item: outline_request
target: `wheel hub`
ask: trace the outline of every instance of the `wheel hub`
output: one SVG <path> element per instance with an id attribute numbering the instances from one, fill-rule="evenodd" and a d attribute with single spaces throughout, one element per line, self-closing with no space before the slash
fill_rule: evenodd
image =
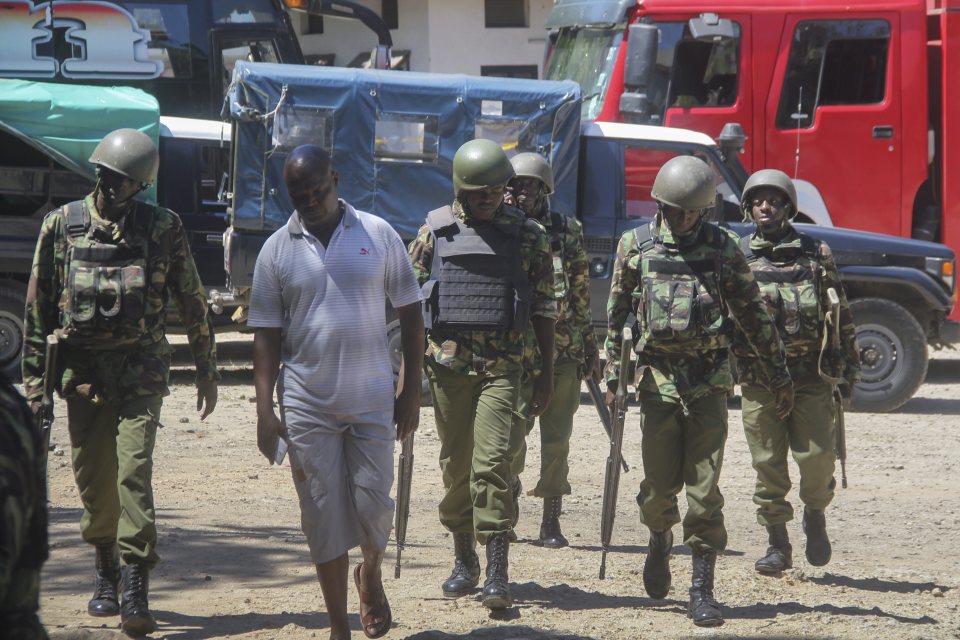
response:
<path id="1" fill-rule="evenodd" d="M 890 378 L 896 375 L 899 354 L 903 353 L 903 346 L 898 336 L 893 333 L 885 326 L 874 324 L 865 324 L 857 326 L 857 340 L 859 344 L 862 374 L 861 386 L 868 389 L 888 386 Z"/>

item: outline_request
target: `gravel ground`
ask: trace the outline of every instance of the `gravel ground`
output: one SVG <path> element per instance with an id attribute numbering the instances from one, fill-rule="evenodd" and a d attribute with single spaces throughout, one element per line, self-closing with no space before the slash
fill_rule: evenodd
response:
<path id="1" fill-rule="evenodd" d="M 395 619 L 390 639 L 598 639 L 716 637 L 870 638 L 874 640 L 960 638 L 960 554 L 957 550 L 960 498 L 956 487 L 960 454 L 960 354 L 934 353 L 928 379 L 915 398 L 894 414 L 848 414 L 849 489 L 839 491 L 826 516 L 834 548 L 832 564 L 818 569 L 805 563 L 799 519 L 788 524 L 795 549 L 795 568 L 776 579 L 755 574 L 752 564 L 766 548 L 765 532 L 756 522 L 751 496 L 754 479 L 742 430 L 737 397 L 730 402 L 730 431 L 721 486 L 725 495 L 729 548 L 718 562 L 716 594 L 725 607 L 726 625 L 713 630 L 696 629 L 684 614 L 690 574 L 690 552 L 678 542 L 673 559 L 674 586 L 665 601 L 647 598 L 640 577 L 647 537 L 638 520 L 634 498 L 642 475 L 636 414 L 628 415 L 624 457 L 636 466 L 622 476 L 616 527 L 605 580 L 599 580 L 599 520 L 607 441 L 584 388 L 575 427 L 570 479 L 575 492 L 565 500 L 562 524 L 572 546 L 558 551 L 536 547 L 541 501 L 523 497 L 517 543 L 511 547 L 510 572 L 515 605 L 501 614 L 490 614 L 475 597 L 445 600 L 438 589 L 451 564 L 451 538 L 438 523 L 436 508 L 443 491 L 437 461 L 439 446 L 431 408 L 424 408 L 418 433 L 410 523 L 401 579 L 393 579 L 394 545 L 388 548 L 384 581 Z M 162 562 L 151 576 L 151 604 L 161 627 L 153 637 L 173 640 L 327 638 L 328 624 L 320 592 L 299 525 L 299 514 L 288 466 L 270 467 L 256 450 L 252 376 L 248 365 L 249 339 L 235 334 L 219 340 L 226 371 L 216 412 L 202 424 L 197 418 L 191 371 L 175 370 L 172 394 L 165 403 L 155 457 L 155 488 Z M 119 638 L 117 619 L 93 619 L 84 613 L 92 582 L 93 550 L 82 543 L 76 526 L 81 512 L 69 464 L 69 450 L 51 453 L 50 478 L 52 553 L 44 569 L 41 617 L 55 639 Z M 354 638 L 361 638 L 355 590 L 349 590 Z M 67 447 L 65 420 L 57 418 L 53 441 Z M 539 469 L 536 430 L 527 469 Z M 528 470 L 524 483 L 532 488 L 536 479 Z"/>

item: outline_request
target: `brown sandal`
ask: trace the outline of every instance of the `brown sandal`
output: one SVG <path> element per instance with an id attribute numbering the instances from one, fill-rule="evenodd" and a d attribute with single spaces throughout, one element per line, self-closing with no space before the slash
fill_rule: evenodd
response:
<path id="1" fill-rule="evenodd" d="M 384 590 L 382 584 L 378 594 L 362 590 L 360 574 L 362 563 L 355 565 L 354 578 L 360 601 L 361 611 L 361 623 L 362 629 L 367 638 L 373 639 L 382 637 L 390 631 L 392 624 L 392 612 Z M 375 607 L 379 604 L 377 608 L 379 615 L 372 608 L 364 616 L 362 610 L 364 606 Z M 379 617 L 380 621 L 376 622 Z"/>

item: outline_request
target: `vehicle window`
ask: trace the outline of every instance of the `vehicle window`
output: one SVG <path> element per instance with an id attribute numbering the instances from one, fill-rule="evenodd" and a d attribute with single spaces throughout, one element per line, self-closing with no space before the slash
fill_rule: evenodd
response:
<path id="1" fill-rule="evenodd" d="M 687 22 L 656 22 L 660 35 L 656 67 L 648 91 L 656 113 L 662 113 L 664 108 L 713 107 L 734 105 L 737 99 L 741 25 L 733 23 L 736 37 L 709 41 L 693 39 Z"/>
<path id="2" fill-rule="evenodd" d="M 222 188 L 229 169 L 229 149 L 228 145 L 210 144 L 203 144 L 201 148 L 200 179 L 200 196 L 201 202 L 219 201 Z"/>
<path id="3" fill-rule="evenodd" d="M 439 143 L 439 118 L 434 115 L 399 114 L 385 113 L 380 115 L 375 124 L 375 144 L 374 153 L 376 161 L 389 162 L 435 163 L 438 157 Z"/>
<path id="4" fill-rule="evenodd" d="M 553 80 L 574 80 L 580 85 L 583 97 L 582 102 L 582 119 L 587 120 L 594 120 L 600 112 L 606 93 L 617 53 L 623 39 L 624 25 L 619 25 L 614 27 L 578 28 L 564 29 L 559 33 L 548 63 L 546 78 Z"/>
<path id="5" fill-rule="evenodd" d="M 825 20 L 799 22 L 794 33 L 777 114 L 776 123 L 779 129 L 809 128 L 813 126 L 815 108 L 824 105 L 876 104 L 884 100 L 890 32 L 889 22 L 883 20 Z"/>
<path id="6" fill-rule="evenodd" d="M 499 143 L 509 158 L 518 153 L 536 150 L 535 133 L 529 122 L 511 119 L 478 118 L 475 125 L 475 138 L 485 138 Z"/>
<path id="7" fill-rule="evenodd" d="M 225 93 L 232 76 L 234 68 L 238 60 L 244 60 L 252 62 L 262 62 L 275 63 L 279 62 L 279 58 L 276 45 L 272 39 L 223 39 L 221 52 L 223 76 L 223 88 Z"/>
<path id="8" fill-rule="evenodd" d="M 194 58 L 197 54 L 191 45 L 190 38 L 189 12 L 187 4 L 160 4 L 131 2 L 126 4 L 140 27 L 150 32 L 150 41 L 146 44 L 149 58 L 162 64 L 161 77 L 169 78 L 188 79 L 194 76 Z M 204 59 L 199 64 L 207 64 Z"/>
<path id="9" fill-rule="evenodd" d="M 624 149 L 625 184 L 623 216 L 628 219 L 643 218 L 653 218 L 657 212 L 657 204 L 651 193 L 656 176 L 663 164 L 674 157 L 691 154 L 687 151 L 675 150 L 653 149 L 637 146 L 629 146 Z M 713 169 L 719 192 L 724 196 L 724 214 L 727 208 L 726 204 L 728 199 L 733 199 L 733 208 L 739 208 L 724 178 L 710 156 L 694 154 L 706 161 Z"/>
<path id="10" fill-rule="evenodd" d="M 332 109 L 284 104 L 279 111 L 274 122 L 272 142 L 274 151 L 289 151 L 302 144 L 315 144 L 330 152 L 333 145 L 334 112 Z"/>
<path id="11" fill-rule="evenodd" d="M 271 0 L 213 0 L 212 5 L 213 21 L 218 24 L 227 24 L 276 23 L 278 16 Z"/>

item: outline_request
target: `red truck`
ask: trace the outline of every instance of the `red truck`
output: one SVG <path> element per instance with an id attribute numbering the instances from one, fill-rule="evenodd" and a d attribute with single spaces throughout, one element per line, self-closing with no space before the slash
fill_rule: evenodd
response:
<path id="1" fill-rule="evenodd" d="M 799 179 L 802 212 L 806 221 L 941 242 L 960 252 L 960 178 L 948 172 L 960 150 L 960 0 L 701 0 L 558 0 L 546 21 L 549 33 L 544 75 L 550 79 L 574 79 L 583 86 L 585 119 L 667 125 L 699 130 L 717 139 L 726 123 L 739 123 L 747 137 L 740 160 L 749 171 L 773 166 Z M 932 344 L 955 342 L 958 334 L 955 322 L 927 329 Z M 957 305 L 949 318 L 960 321 Z"/>

